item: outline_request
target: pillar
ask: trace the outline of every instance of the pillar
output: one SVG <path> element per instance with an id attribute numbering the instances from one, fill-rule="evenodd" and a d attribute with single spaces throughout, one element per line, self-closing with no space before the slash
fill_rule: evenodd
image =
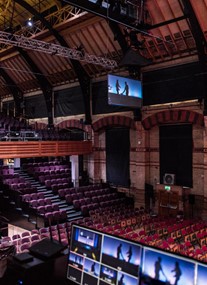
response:
<path id="1" fill-rule="evenodd" d="M 74 155 L 70 156 L 71 167 L 71 171 L 72 181 L 74 185 L 74 187 L 79 187 L 79 160 L 78 155 Z"/>
<path id="2" fill-rule="evenodd" d="M 20 158 L 14 158 L 14 168 L 20 168 L 21 164 L 20 162 Z"/>

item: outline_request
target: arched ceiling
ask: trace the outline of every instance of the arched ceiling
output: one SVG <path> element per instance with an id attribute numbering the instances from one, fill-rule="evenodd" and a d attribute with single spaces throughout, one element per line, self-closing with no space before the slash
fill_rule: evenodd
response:
<path id="1" fill-rule="evenodd" d="M 117 66 L 113 68 L 107 68 L 102 65 L 87 62 L 80 60 L 81 65 L 90 78 L 97 78 L 110 72 L 122 71 L 126 68 L 118 66 L 125 54 L 126 48 L 130 46 L 130 39 L 125 36 L 125 29 L 127 25 L 123 25 L 122 21 L 113 23 L 108 17 L 101 17 L 95 14 L 73 6 L 68 1 L 48 0 L 20 0 L 16 1 L 8 0 L 0 0 L 0 32 L 6 32 L 28 38 L 53 44 L 60 45 L 53 33 L 49 30 L 46 24 L 42 22 L 22 5 L 22 2 L 26 2 L 47 20 L 53 29 L 57 31 L 71 49 L 75 50 L 81 43 L 84 47 L 85 53 L 97 57 L 106 58 L 117 62 Z M 201 61 L 205 66 L 206 54 L 207 20 L 207 0 L 198 1 L 192 0 L 148 0 L 144 1 L 132 0 L 135 6 L 141 3 L 145 3 L 145 9 L 147 22 L 151 26 L 147 29 L 141 28 L 143 27 L 138 25 L 136 38 L 143 43 L 140 49 L 133 49 L 134 53 L 150 60 L 150 64 L 141 68 L 151 70 L 177 64 L 181 64 L 186 62 Z M 13 81 L 16 86 L 23 94 L 40 89 L 39 82 L 34 71 L 22 55 L 18 51 L 14 44 L 2 42 L 0 34 L 0 68 L 4 70 Z M 54 87 L 78 81 L 78 77 L 71 62 L 70 58 L 61 56 L 56 53 L 47 53 L 26 47 L 25 49 L 32 60 L 38 69 L 38 75 L 46 78 L 50 85 Z M 11 95 L 11 87 L 1 72 L 0 74 L 0 95 L 1 99 Z M 26 21 L 30 18 L 34 20 L 34 25 L 31 29 L 26 26 Z M 80 1 L 88 4 L 89 0 Z"/>

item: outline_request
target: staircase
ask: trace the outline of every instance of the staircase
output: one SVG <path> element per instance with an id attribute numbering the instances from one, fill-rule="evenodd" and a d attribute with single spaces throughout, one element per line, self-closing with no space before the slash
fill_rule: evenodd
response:
<path id="1" fill-rule="evenodd" d="M 39 181 L 35 180 L 35 178 L 30 176 L 29 176 L 27 172 L 21 169 L 15 169 L 15 174 L 16 172 L 19 176 L 24 178 L 25 180 L 26 181 L 30 183 L 33 188 L 34 186 L 37 190 L 37 192 L 39 192 L 43 193 L 45 197 L 50 198 L 52 202 L 52 204 L 56 204 L 58 205 L 60 210 L 66 210 L 67 216 L 67 221 L 73 221 L 78 219 L 83 218 L 82 213 L 83 212 L 75 210 L 74 206 L 72 205 L 69 206 L 66 202 L 65 200 L 61 200 L 59 197 L 59 195 L 53 193 L 51 189 L 47 189 L 45 185 L 41 185 Z M 20 210 L 22 209 L 17 209 Z"/>

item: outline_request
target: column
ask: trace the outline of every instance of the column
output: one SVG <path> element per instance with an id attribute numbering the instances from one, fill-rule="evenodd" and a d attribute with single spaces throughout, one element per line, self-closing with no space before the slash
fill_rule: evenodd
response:
<path id="1" fill-rule="evenodd" d="M 14 168 L 20 168 L 21 164 L 20 162 L 20 158 L 14 158 Z"/>
<path id="2" fill-rule="evenodd" d="M 78 155 L 72 155 L 71 157 L 70 155 L 71 169 L 72 181 L 74 185 L 74 187 L 79 187 L 79 162 Z"/>

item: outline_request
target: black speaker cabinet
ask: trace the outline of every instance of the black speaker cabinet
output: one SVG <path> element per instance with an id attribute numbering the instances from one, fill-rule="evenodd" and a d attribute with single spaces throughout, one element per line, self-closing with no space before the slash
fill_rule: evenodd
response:
<path id="1" fill-rule="evenodd" d="M 167 184 L 174 185 L 175 183 L 175 174 L 167 173 L 165 173 L 163 179 L 163 184 Z"/>
<path id="2" fill-rule="evenodd" d="M 194 205 L 195 203 L 195 195 L 193 194 L 189 194 L 189 203 L 190 205 Z"/>

